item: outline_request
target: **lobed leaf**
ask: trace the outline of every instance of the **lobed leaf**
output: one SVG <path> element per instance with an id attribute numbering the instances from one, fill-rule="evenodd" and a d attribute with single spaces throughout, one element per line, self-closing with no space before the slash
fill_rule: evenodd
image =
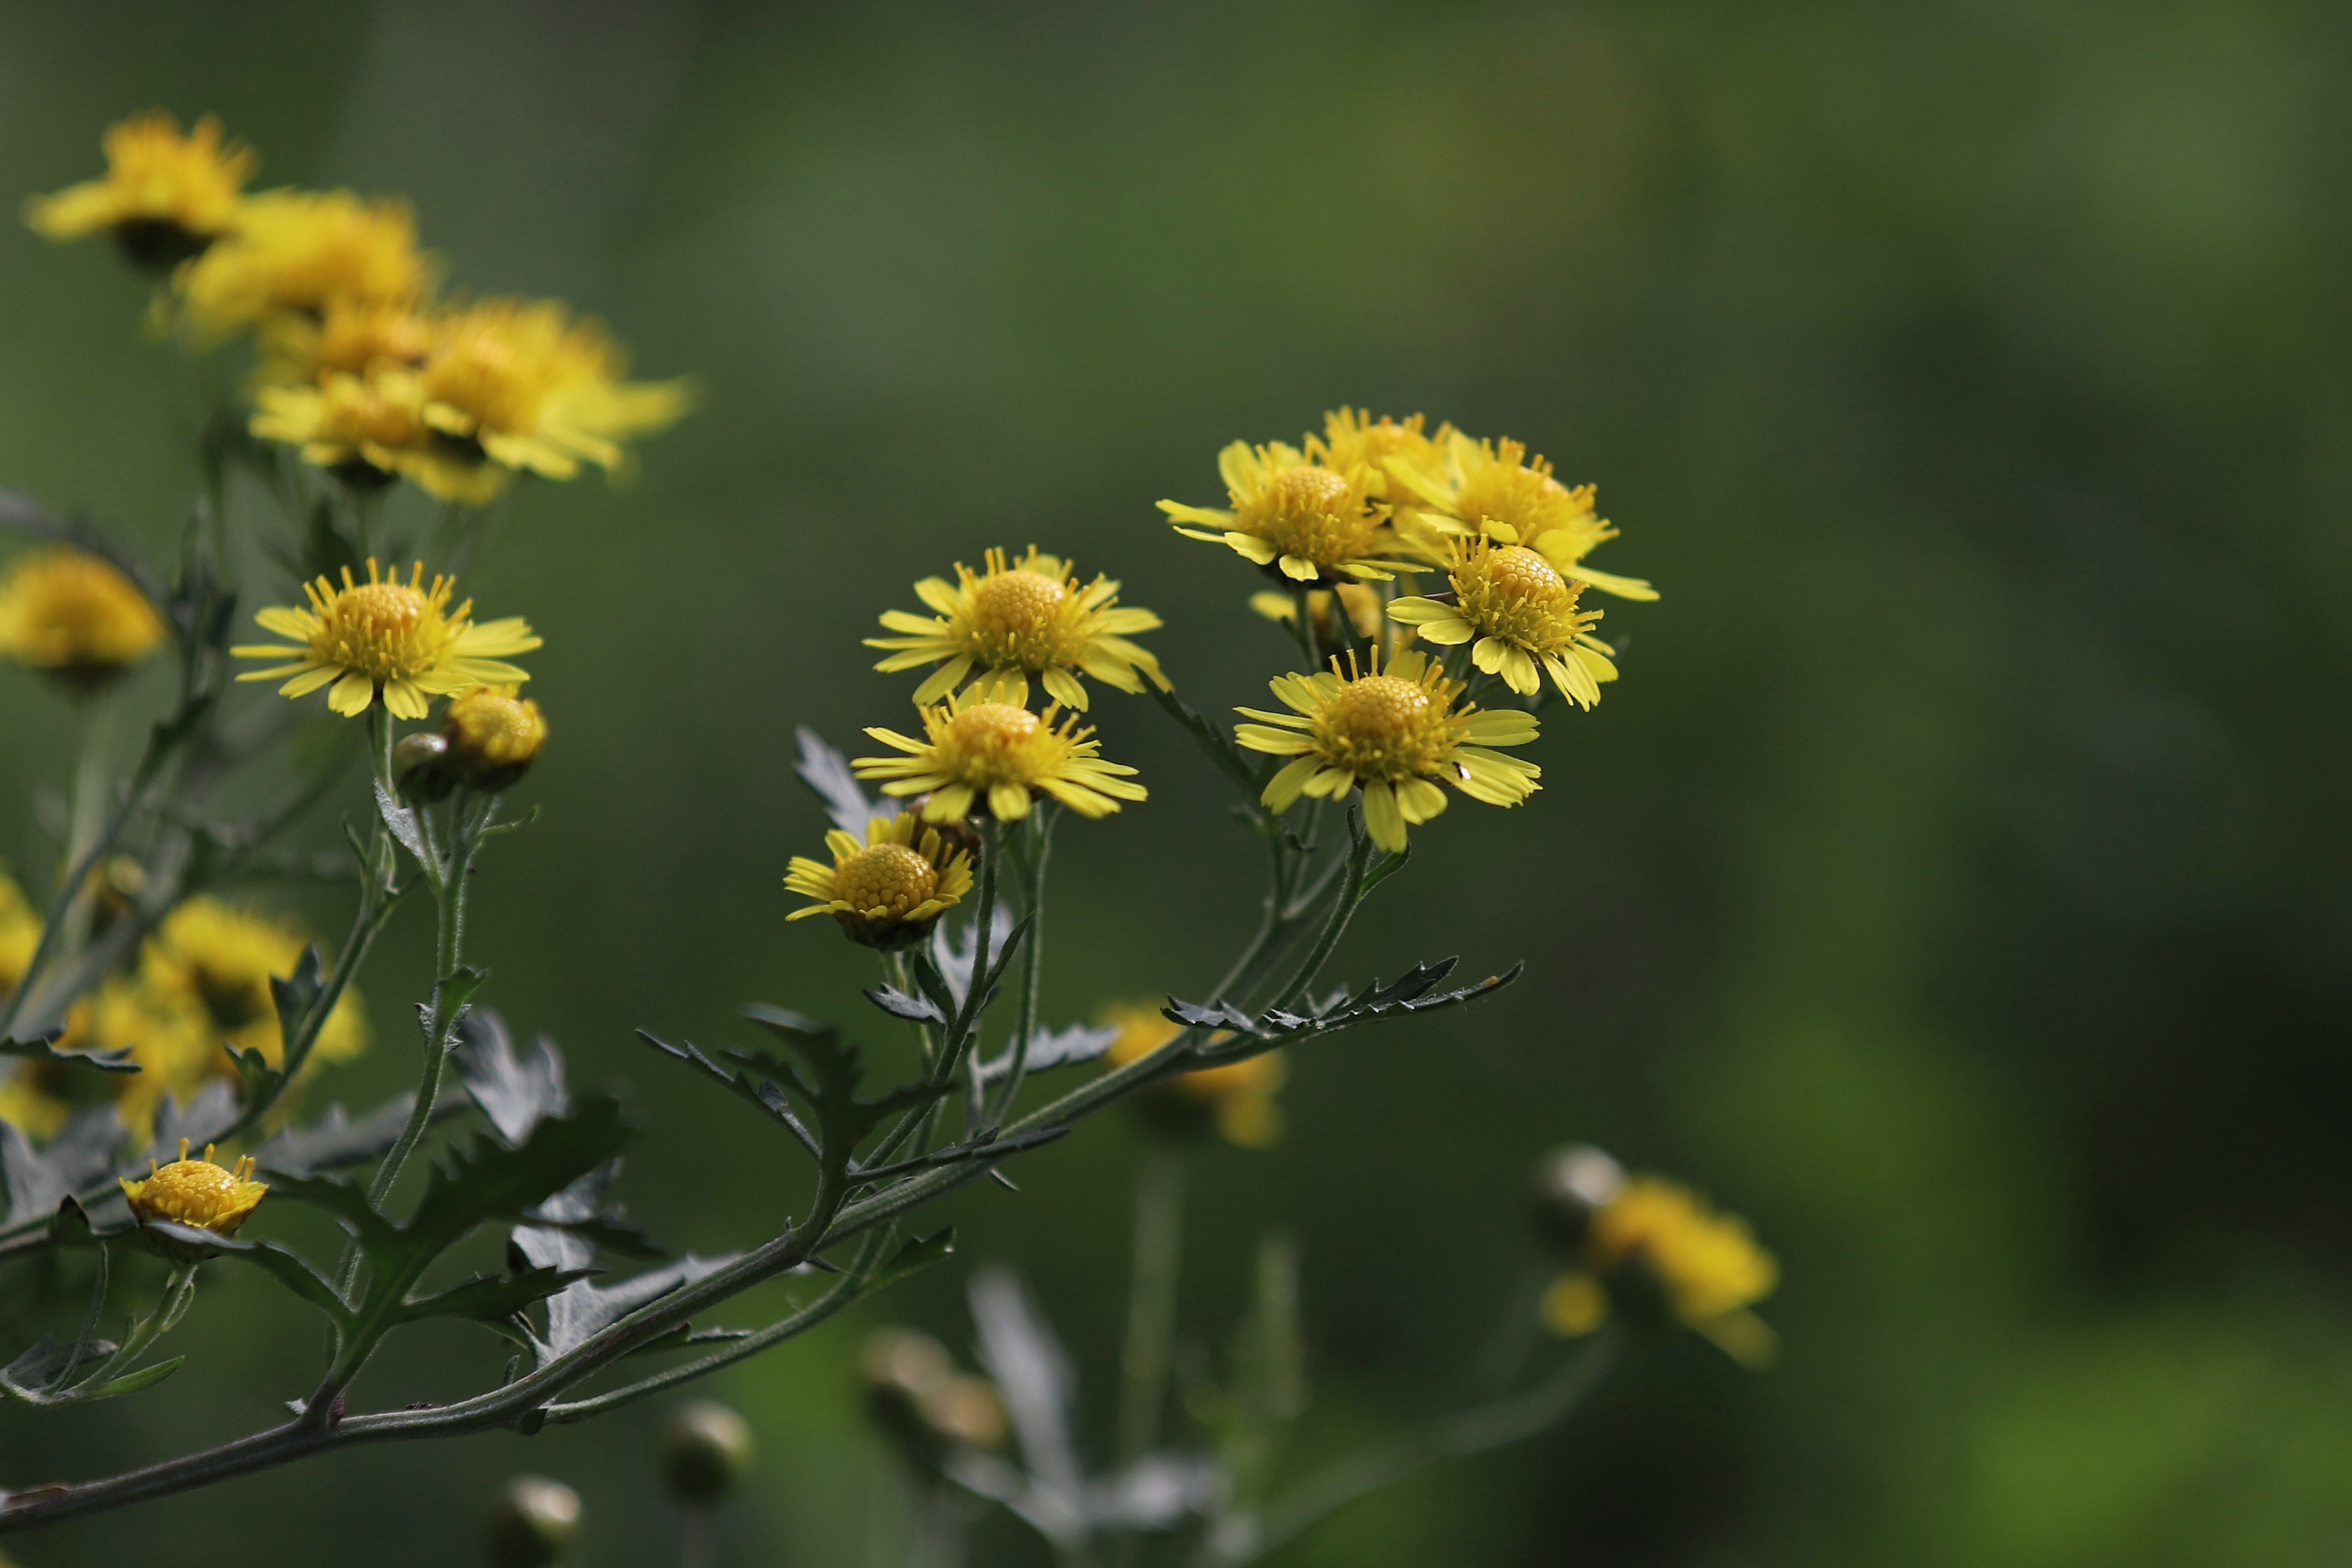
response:
<path id="1" fill-rule="evenodd" d="M 517 1053 L 503 1018 L 492 1009 L 468 1009 L 459 1020 L 452 1058 L 468 1092 L 509 1146 L 520 1146 L 541 1119 L 563 1116 L 569 1106 L 563 1060 L 553 1040 L 542 1034 L 527 1052 Z"/>

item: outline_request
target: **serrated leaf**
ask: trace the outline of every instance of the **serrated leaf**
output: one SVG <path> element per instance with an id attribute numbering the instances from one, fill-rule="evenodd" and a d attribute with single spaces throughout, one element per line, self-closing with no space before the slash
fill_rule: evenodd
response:
<path id="1" fill-rule="evenodd" d="M 199 1232 L 185 1239 L 194 1245 L 204 1245 L 219 1255 L 233 1258 L 265 1270 L 294 1294 L 340 1321 L 347 1321 L 351 1312 L 329 1281 L 299 1256 L 278 1243 L 264 1240 L 221 1237 L 208 1232 Z M 190 1227 L 151 1223 L 149 1228 L 172 1232 L 187 1231 Z"/>
<path id="2" fill-rule="evenodd" d="M 893 816 L 898 808 L 878 804 L 866 795 L 845 755 L 829 745 L 811 729 L 803 725 L 794 731 L 800 756 L 794 772 L 822 799 L 833 826 L 862 840 L 872 818 Z"/>
<path id="3" fill-rule="evenodd" d="M 275 1175 L 269 1184 L 270 1198 L 302 1203 L 327 1212 L 356 1241 L 380 1268 L 404 1250 L 400 1227 L 369 1205 L 364 1190 L 340 1177 L 322 1173 L 305 1176 Z"/>
<path id="4" fill-rule="evenodd" d="M 307 944 L 288 977 L 271 976 L 268 984 L 283 1041 L 294 1041 L 300 1037 L 304 1022 L 323 994 L 321 951 L 317 942 Z"/>
<path id="5" fill-rule="evenodd" d="M 639 1029 L 638 1037 L 663 1055 L 701 1071 L 782 1124 L 813 1157 L 818 1153 L 818 1141 L 799 1118 L 780 1089 L 772 1081 L 759 1080 L 715 1063 L 690 1042 L 671 1043 L 646 1030 Z"/>
<path id="6" fill-rule="evenodd" d="M 167 1098 L 156 1115 L 154 1136 L 143 1156 L 163 1163 L 178 1158 L 180 1141 L 184 1138 L 192 1149 L 199 1150 L 215 1142 L 236 1123 L 240 1103 L 236 1089 L 226 1079 L 215 1079 L 208 1082 L 184 1104 L 175 1098 Z"/>
<path id="7" fill-rule="evenodd" d="M 950 933 L 950 921 L 942 920 L 930 937 L 930 963 L 949 991 L 950 1012 L 961 1009 L 969 997 L 973 968 L 977 960 L 979 928 L 977 916 L 957 924 L 958 936 Z M 993 911 L 991 921 L 991 953 L 1000 953 L 1007 948 L 1014 924 L 1010 909 L 1000 903 Z"/>
<path id="8" fill-rule="evenodd" d="M 835 1026 L 765 1004 L 751 1004 L 742 1014 L 785 1043 L 807 1069 L 805 1078 L 790 1064 L 759 1051 L 731 1051 L 728 1054 L 799 1088 L 810 1100 L 820 1128 L 820 1157 L 828 1175 L 837 1179 L 846 1173 L 855 1146 L 885 1119 L 901 1110 L 929 1102 L 951 1091 L 950 1084 L 908 1084 L 869 1101 L 856 1093 L 863 1078 L 863 1064 L 856 1047 L 845 1042 Z"/>
<path id="9" fill-rule="evenodd" d="M 501 1323 L 530 1306 L 553 1296 L 573 1284 L 603 1271 L 595 1268 L 541 1266 L 507 1276 L 478 1276 L 461 1284 L 424 1298 L 413 1298 L 402 1304 L 402 1316 L 410 1321 L 436 1317 L 460 1317 L 494 1324 Z"/>
<path id="10" fill-rule="evenodd" d="M 54 1047 L 57 1033 L 27 1040 L 0 1039 L 0 1056 L 12 1056 L 36 1061 L 68 1065 L 111 1074 L 134 1074 L 143 1070 L 132 1058 L 133 1047 L 127 1047 L 99 1050 L 58 1051 Z"/>
<path id="11" fill-rule="evenodd" d="M 1024 1071 L 1034 1073 L 1096 1059 L 1105 1054 L 1119 1037 L 1119 1027 L 1071 1025 L 1059 1031 L 1040 1030 L 1033 1036 Z M 997 1082 L 1010 1075 L 1013 1055 L 1009 1048 L 995 1058 L 979 1066 L 983 1085 Z"/>
<path id="12" fill-rule="evenodd" d="M 551 1038 L 542 1034 L 527 1052 L 517 1052 L 502 1016 L 491 1009 L 471 1009 L 460 1019 L 453 1058 L 469 1094 L 510 1147 L 520 1145 L 541 1119 L 564 1115 L 570 1104 L 562 1054 Z"/>
<path id="13" fill-rule="evenodd" d="M 942 1025 L 947 1021 L 945 1014 L 936 1003 L 926 998 L 908 995 L 887 984 L 866 989 L 862 993 L 880 1009 L 898 1017 L 919 1023 Z"/>
<path id="14" fill-rule="evenodd" d="M 0 1177 L 5 1177 L 9 1201 L 8 1222 L 11 1226 L 53 1215 L 62 1201 L 104 1179 L 113 1168 L 126 1133 L 112 1106 L 100 1106 L 75 1114 L 47 1144 L 36 1150 L 18 1127 L 0 1122 Z"/>
<path id="15" fill-rule="evenodd" d="M 236 1070 L 245 1090 L 245 1104 L 257 1104 L 274 1097 L 285 1075 L 270 1064 L 266 1055 L 257 1047 L 240 1048 L 231 1042 L 224 1042 L 224 1048 Z"/>
<path id="16" fill-rule="evenodd" d="M 326 1111 L 309 1127 L 281 1129 L 254 1151 L 255 1164 L 267 1173 L 299 1176 L 352 1164 L 386 1152 L 399 1138 L 414 1106 L 415 1093 L 404 1091 L 356 1121 L 350 1119 L 340 1103 L 331 1103 Z M 436 1106 L 436 1121 L 460 1112 L 462 1104 L 453 1100 Z"/>
<path id="17" fill-rule="evenodd" d="M 510 1148 L 485 1139 L 455 1145 L 435 1164 L 415 1213 L 401 1230 L 409 1242 L 433 1244 L 436 1252 L 478 1224 L 496 1218 L 523 1218 L 531 1208 L 612 1159 L 631 1136 L 618 1101 L 602 1093 L 582 1101 L 569 1116 L 541 1118 L 520 1146 Z"/>

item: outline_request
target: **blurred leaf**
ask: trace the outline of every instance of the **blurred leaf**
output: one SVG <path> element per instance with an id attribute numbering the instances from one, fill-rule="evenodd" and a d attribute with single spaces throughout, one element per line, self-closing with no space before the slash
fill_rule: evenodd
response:
<path id="1" fill-rule="evenodd" d="M 979 926 L 976 916 L 960 923 L 961 938 L 951 935 L 950 920 L 943 919 L 934 930 L 930 939 L 930 962 L 947 987 L 950 1000 L 950 1011 L 962 1009 L 970 994 L 972 970 L 977 959 Z M 1010 908 L 1000 903 L 992 914 L 990 949 L 993 956 L 1008 950 L 1014 922 Z"/>
<path id="2" fill-rule="evenodd" d="M 945 1260 L 955 1250 L 955 1229 L 950 1225 L 928 1237 L 909 1239 L 867 1278 L 868 1289 L 879 1289 Z"/>
<path id="3" fill-rule="evenodd" d="M 712 1061 L 689 1041 L 674 1044 L 641 1028 L 638 1037 L 662 1054 L 694 1068 L 710 1077 L 783 1125 L 813 1157 L 819 1154 L 819 1142 L 800 1119 L 773 1079 L 757 1079 L 742 1072 L 731 1070 Z"/>
<path id="4" fill-rule="evenodd" d="M 866 989 L 862 993 L 880 1009 L 895 1016 L 919 1023 L 943 1025 L 947 1022 L 946 1015 L 938 1004 L 927 998 L 910 996 L 887 984 Z"/>
<path id="5" fill-rule="evenodd" d="M 1095 1026 L 1073 1024 L 1058 1031 L 1041 1030 L 1033 1036 L 1024 1068 L 1029 1074 L 1099 1058 L 1117 1041 L 1121 1030 L 1116 1026 Z M 992 1060 L 980 1064 L 979 1069 L 983 1084 L 997 1082 L 1010 1075 L 1013 1053 L 1009 1047 Z"/>
<path id="6" fill-rule="evenodd" d="M 564 1352 L 638 1308 L 727 1264 L 735 1254 L 718 1258 L 687 1257 L 670 1265 L 609 1286 L 599 1286 L 583 1276 L 547 1300 L 547 1338 L 535 1347 L 541 1361 Z M 516 1226 L 510 1235 L 510 1254 L 525 1268 L 584 1269 L 591 1264 L 595 1248 L 593 1238 L 577 1228 L 559 1228 L 548 1223 L 528 1223 Z M 605 1211 L 605 1194 L 617 1168 L 616 1163 L 591 1173 L 538 1207 L 531 1218 L 574 1227 Z M 684 1329 L 656 1343 L 669 1343 L 690 1331 Z"/>
<path id="7" fill-rule="evenodd" d="M 154 1136 L 143 1156 L 162 1163 L 178 1159 L 182 1139 L 195 1152 L 212 1143 L 236 1124 L 239 1114 L 239 1100 L 236 1089 L 226 1079 L 212 1079 L 184 1104 L 175 1098 L 167 1098 L 156 1115 Z"/>
<path id="8" fill-rule="evenodd" d="M 502 1016 L 490 1009 L 468 1009 L 460 1019 L 452 1058 L 469 1093 L 509 1147 L 520 1145 L 541 1118 L 564 1115 L 569 1104 L 563 1061 L 555 1041 L 542 1034 L 527 1053 L 517 1053 Z"/>
<path id="9" fill-rule="evenodd" d="M 257 1168 L 274 1174 L 299 1176 L 346 1166 L 383 1154 L 395 1143 L 414 1106 L 415 1093 L 404 1091 L 355 1121 L 349 1119 L 341 1103 L 331 1103 L 319 1120 L 307 1127 L 281 1129 L 253 1152 Z M 451 1099 L 436 1106 L 434 1121 L 464 1113 L 464 1103 Z"/>
<path id="10" fill-rule="evenodd" d="M 16 1125 L 0 1122 L 0 1176 L 5 1176 L 9 1202 L 7 1220 L 11 1226 L 52 1215 L 65 1198 L 88 1189 L 110 1173 L 126 1134 L 114 1108 L 101 1105 L 75 1114 L 50 1142 L 37 1151 Z"/>
<path id="11" fill-rule="evenodd" d="M 1078 1514 L 1084 1478 L 1070 1436 L 1069 1416 L 1076 1392 L 1075 1373 L 1058 1341 L 1036 1310 L 1019 1278 L 1002 1267 L 977 1270 L 969 1286 L 970 1305 L 979 1339 L 980 1360 L 1002 1393 L 1028 1470 L 1041 1482 L 1070 1500 L 1071 1511 Z"/>
<path id="12" fill-rule="evenodd" d="M 824 801 L 832 825 L 862 841 L 872 818 L 894 816 L 898 807 L 878 804 L 866 795 L 845 755 L 829 745 L 809 727 L 802 726 L 794 731 L 800 754 L 795 772 Z"/>
<path id="13" fill-rule="evenodd" d="M 133 1048 L 128 1047 L 99 1050 L 61 1052 L 53 1048 L 58 1034 L 52 1034 L 28 1040 L 0 1039 L 0 1056 L 13 1056 L 37 1061 L 62 1064 L 113 1074 L 134 1074 L 143 1070 L 132 1058 Z"/>

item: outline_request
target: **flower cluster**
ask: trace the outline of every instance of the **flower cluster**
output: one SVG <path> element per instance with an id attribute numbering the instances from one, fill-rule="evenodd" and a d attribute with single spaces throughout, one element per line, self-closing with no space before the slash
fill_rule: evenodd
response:
<path id="1" fill-rule="evenodd" d="M 625 355 L 598 321 L 576 319 L 557 300 L 442 298 L 437 259 L 419 247 L 414 215 L 406 202 L 338 190 L 243 192 L 257 159 L 208 116 L 185 134 L 167 114 L 135 116 L 106 135 L 107 175 L 27 204 L 26 222 L 53 240 L 110 232 L 133 261 L 164 279 L 157 315 L 199 349 L 250 333 L 258 352 L 252 432 L 362 488 L 405 478 L 442 501 L 481 506 L 499 496 L 519 472 L 570 479 L 587 463 L 615 472 L 626 464 L 625 443 L 672 424 L 691 403 L 687 384 L 628 381 Z"/>

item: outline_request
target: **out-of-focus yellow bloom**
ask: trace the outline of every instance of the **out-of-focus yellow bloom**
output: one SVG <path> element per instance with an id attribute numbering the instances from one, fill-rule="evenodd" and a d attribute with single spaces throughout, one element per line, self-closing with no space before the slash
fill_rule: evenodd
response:
<path id="1" fill-rule="evenodd" d="M 1126 636 L 1160 627 L 1160 618 L 1149 610 L 1118 605 L 1118 583 L 1100 575 L 1083 588 L 1066 563 L 1031 547 L 1025 557 L 1009 565 L 1003 550 L 989 549 L 981 575 L 957 563 L 955 584 L 935 576 L 914 584 L 915 594 L 937 614 L 929 618 L 901 611 L 885 612 L 880 624 L 905 636 L 866 639 L 868 647 L 898 650 L 875 667 L 885 673 L 940 663 L 913 694 L 919 705 L 958 691 L 975 673 L 1007 702 L 1026 704 L 1029 678 L 1038 678 L 1054 701 L 1081 711 L 1089 705 L 1081 672 L 1129 693 L 1141 692 L 1145 677 L 1169 689 L 1155 657 Z"/>
<path id="2" fill-rule="evenodd" d="M 336 302 L 400 304 L 422 299 L 431 280 L 432 265 L 417 248 L 413 212 L 404 200 L 363 199 L 348 191 L 308 192 L 280 189 L 248 197 L 238 210 L 235 229 L 185 267 L 175 278 L 182 310 L 199 341 L 215 342 L 282 313 L 299 313 L 321 321 Z"/>
<path id="3" fill-rule="evenodd" d="M 1244 748 L 1295 759 L 1276 773 L 1263 794 L 1263 805 L 1280 814 L 1303 795 L 1328 799 L 1360 787 L 1367 831 L 1379 847 L 1398 853 L 1406 847 L 1408 825 L 1423 823 L 1446 809 L 1442 782 L 1486 805 L 1515 805 L 1538 788 L 1539 766 L 1490 749 L 1531 742 L 1538 731 L 1534 716 L 1514 709 L 1487 710 L 1459 701 L 1465 688 L 1415 649 L 1360 671 L 1350 655 L 1348 670 L 1276 677 L 1270 689 L 1291 710 L 1286 714 L 1241 707 L 1235 710 L 1262 722 L 1237 725 L 1236 739 Z"/>
<path id="4" fill-rule="evenodd" d="M 907 755 L 854 759 L 858 777 L 889 779 L 882 793 L 897 797 L 929 794 L 920 815 L 930 823 L 961 822 L 975 807 L 1001 821 L 1019 820 L 1030 813 L 1033 791 L 1042 791 L 1088 818 L 1119 810 L 1119 802 L 1145 800 L 1146 787 L 1130 781 L 1138 770 L 1102 759 L 1092 731 L 1050 704 L 1043 715 L 967 690 L 948 704 L 921 710 L 927 737 L 919 741 L 885 728 L 869 727 L 866 734 Z"/>
<path id="5" fill-rule="evenodd" d="M 154 1006 L 184 1012 L 225 1077 L 232 1072 L 221 1045 L 259 1051 L 272 1066 L 282 1066 L 283 1038 L 269 981 L 291 973 L 310 940 L 298 925 L 205 897 L 190 899 L 173 910 L 142 949 L 138 976 Z M 331 1061 L 352 1058 L 366 1047 L 365 1020 L 355 993 L 345 991 L 321 1027 L 312 1051 L 318 1058 Z"/>
<path id="6" fill-rule="evenodd" d="M 805 857 L 793 857 L 784 881 L 788 889 L 819 901 L 792 912 L 788 921 L 831 913 L 854 942 L 886 950 L 904 947 L 926 935 L 941 915 L 969 893 L 972 886 L 971 857 L 912 813 L 871 818 L 863 843 L 837 827 L 824 840 L 834 860 L 831 866 Z"/>
<path id="7" fill-rule="evenodd" d="M 364 375 L 331 372 L 317 384 L 258 386 L 250 429 L 256 437 L 298 446 L 304 459 L 362 487 L 381 485 L 404 475 L 437 500 L 481 506 L 498 498 L 511 477 L 509 471 L 483 460 L 478 448 L 448 437 L 427 422 L 422 379 L 415 372 L 383 364 Z"/>
<path id="8" fill-rule="evenodd" d="M 102 141 L 109 168 L 105 176 L 26 201 L 24 216 L 30 226 L 47 239 L 61 241 L 110 231 L 128 258 L 149 271 L 163 272 L 202 251 L 236 225 L 243 189 L 257 161 L 253 150 L 240 142 L 225 143 L 223 126 L 215 116 L 204 116 L 184 135 L 173 116 L 160 110 L 132 116 L 109 129 Z"/>
<path id="9" fill-rule="evenodd" d="M 1248 1148 L 1265 1148 L 1279 1140 L 1283 1118 L 1275 1096 L 1288 1076 L 1284 1052 L 1274 1050 L 1236 1061 L 1199 1068 L 1154 1084 L 1137 1098 L 1139 1106 L 1153 1122 L 1181 1132 L 1203 1121 L 1229 1142 Z M 1150 1006 L 1124 1004 L 1107 1010 L 1103 1021 L 1120 1029 L 1106 1056 L 1110 1067 L 1122 1067 L 1161 1049 L 1180 1034 L 1179 1027 Z"/>
<path id="10" fill-rule="evenodd" d="M 51 547 L 19 556 L 0 579 L 0 653 L 79 685 L 101 684 L 152 653 L 165 634 L 164 623 L 144 594 L 115 566 L 99 557 L 66 547 Z"/>
<path id="11" fill-rule="evenodd" d="M 1343 646 L 1351 632 L 1357 641 L 1375 638 L 1382 628 L 1383 605 L 1378 591 L 1363 584 L 1343 583 L 1329 590 L 1317 589 L 1307 593 L 1308 610 L 1317 636 L 1325 647 Z M 1295 595 L 1266 589 L 1251 595 L 1248 602 L 1253 612 L 1279 624 L 1296 624 L 1298 605 Z M 1344 613 L 1347 618 L 1344 627 L 1335 619 L 1336 613 Z"/>
<path id="12" fill-rule="evenodd" d="M 201 1159 L 188 1158 L 189 1140 L 182 1139 L 179 1159 L 158 1169 L 151 1159 L 151 1176 L 142 1180 L 121 1179 L 121 1184 L 133 1214 L 142 1222 L 163 1220 L 207 1230 L 231 1237 L 257 1207 L 268 1189 L 267 1184 L 250 1180 L 255 1163 L 250 1155 L 240 1159 L 232 1169 L 213 1163 L 214 1145 L 207 1145 Z"/>
<path id="13" fill-rule="evenodd" d="M 1279 442 L 1255 447 L 1245 442 L 1232 443 L 1220 453 L 1219 467 L 1229 494 L 1229 509 L 1205 509 L 1165 500 L 1158 503 L 1179 532 L 1192 538 L 1224 543 L 1244 557 L 1296 583 L 1329 584 L 1346 578 L 1388 580 L 1397 572 L 1420 569 L 1388 521 L 1386 472 L 1360 460 L 1340 468 L 1318 459 L 1326 454 L 1321 443 L 1311 439 L 1307 452 Z"/>
<path id="14" fill-rule="evenodd" d="M 1449 540 L 1451 604 L 1415 595 L 1397 598 L 1387 608 L 1392 620 L 1413 626 L 1427 642 L 1447 646 L 1472 643 L 1472 659 L 1478 670 L 1500 675 L 1510 689 L 1527 697 L 1540 689 L 1540 672 L 1548 673 L 1562 693 L 1587 710 L 1600 699 L 1599 683 L 1617 679 L 1609 647 L 1590 633 L 1603 613 L 1578 607 L 1583 580 L 1567 578 L 1542 554 L 1523 545 L 1498 545 L 1486 539 L 1464 540 Z"/>
<path id="15" fill-rule="evenodd" d="M 491 298 L 439 316 L 422 371 L 427 422 L 447 436 L 475 444 L 494 463 L 558 479 L 572 479 L 584 461 L 617 472 L 626 462 L 624 442 L 664 429 L 688 410 L 692 393 L 685 381 L 625 382 L 626 357 L 599 321 L 572 321 L 562 303 Z"/>
<path id="16" fill-rule="evenodd" d="M 231 649 L 237 658 L 289 658 L 297 661 L 238 676 L 246 681 L 288 678 L 279 693 L 293 700 L 327 686 L 330 709 L 345 716 L 364 713 L 379 698 L 394 717 L 415 720 L 426 716 L 430 698 L 474 686 L 520 683 L 529 673 L 503 659 L 542 645 L 521 616 L 474 625 L 470 599 L 450 610 L 453 580 L 437 575 L 426 588 L 420 562 L 407 583 L 380 576 L 377 563 L 369 560 L 367 583 L 358 583 L 345 567 L 340 587 L 323 576 L 304 586 L 310 608 L 268 606 L 257 613 L 257 623 L 295 645 L 247 645 Z"/>
<path id="17" fill-rule="evenodd" d="M 1548 1290 L 1542 1310 L 1549 1328 L 1569 1337 L 1598 1328 L 1610 1315 L 1612 1284 L 1622 1285 L 1630 1272 L 1638 1269 L 1677 1321 L 1705 1335 L 1745 1365 L 1760 1366 L 1769 1362 L 1778 1348 L 1772 1331 L 1748 1309 L 1776 1289 L 1780 1272 L 1773 1256 L 1758 1245 L 1746 1221 L 1716 1212 L 1700 1195 L 1679 1184 L 1654 1177 L 1635 1177 L 1593 1213 L 1582 1268 L 1564 1275 Z"/>
<path id="18" fill-rule="evenodd" d="M 1390 465 L 1401 483 L 1400 502 L 1411 512 L 1408 526 L 1426 558 L 1442 563 L 1448 559 L 1448 535 L 1483 536 L 1504 545 L 1521 544 L 1538 552 L 1561 572 L 1621 597 L 1653 601 L 1659 595 L 1647 581 L 1599 572 L 1582 563 L 1588 552 L 1618 533 L 1595 510 L 1594 486 L 1566 487 L 1554 477 L 1550 462 L 1516 440 L 1478 441 L 1457 432 L 1449 435 L 1443 447 L 1443 464 L 1433 468 L 1407 458 Z"/>
<path id="19" fill-rule="evenodd" d="M 1385 495 L 1393 507 L 1402 508 L 1412 502 L 1414 494 L 1402 483 L 1401 468 L 1407 466 L 1432 472 L 1441 464 L 1443 448 L 1454 433 L 1450 426 L 1442 427 L 1434 437 L 1424 432 L 1425 416 L 1416 414 L 1401 422 L 1386 416 L 1375 420 L 1368 410 L 1345 408 L 1327 413 L 1320 444 L 1309 437 L 1309 452 L 1318 451 L 1327 466 L 1344 471 L 1359 465 L 1381 474 L 1386 481 Z"/>
<path id="20" fill-rule="evenodd" d="M 405 298 L 372 300 L 335 297 L 325 302 L 322 315 L 289 313 L 271 317 L 261 323 L 257 380 L 264 384 L 302 384 L 339 374 L 358 376 L 383 367 L 415 369 L 423 364 L 433 343 L 434 322 L 416 300 Z"/>

